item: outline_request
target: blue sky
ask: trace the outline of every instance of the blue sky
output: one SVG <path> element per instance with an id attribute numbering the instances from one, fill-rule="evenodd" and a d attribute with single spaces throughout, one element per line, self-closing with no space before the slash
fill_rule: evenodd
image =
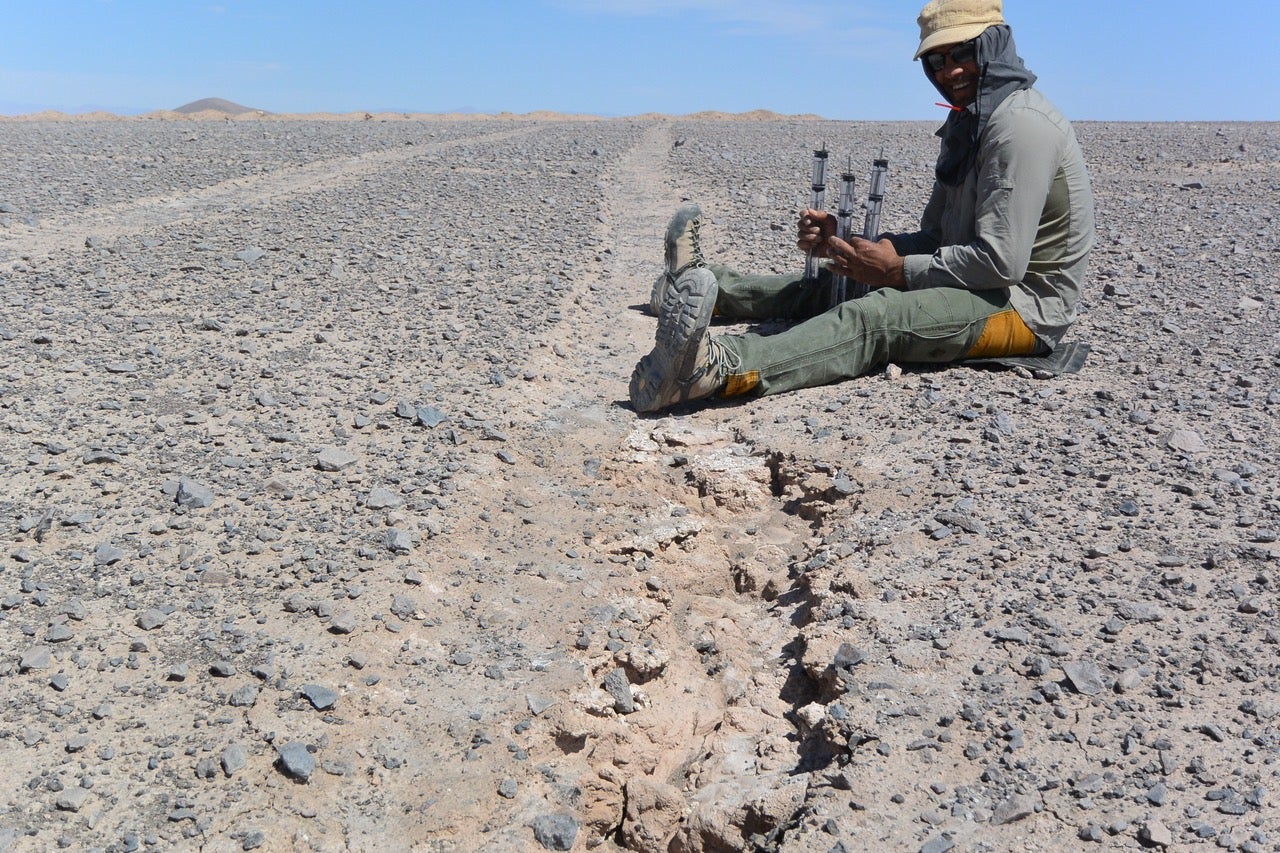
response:
<path id="1" fill-rule="evenodd" d="M 125 114 L 172 108 L 208 96 L 274 112 L 415 111 L 528 112 L 538 110 L 617 116 L 762 109 L 848 120 L 937 119 L 936 94 L 911 58 L 918 36 L 915 17 L 924 1 L 878 0 L 819 3 L 754 0 L 431 0 L 255 0 L 0 0 L 0 114 L 100 109 Z M 1107 120 L 1280 120 L 1280 73 L 1275 69 L 1280 33 L 1274 0 L 1223 0 L 1219 3 L 1127 0 L 1006 0 L 1005 9 L 1021 54 L 1044 90 L 1071 118 Z"/>

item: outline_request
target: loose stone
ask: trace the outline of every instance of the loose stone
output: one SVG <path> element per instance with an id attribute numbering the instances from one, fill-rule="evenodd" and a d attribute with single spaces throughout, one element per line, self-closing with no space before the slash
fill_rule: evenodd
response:
<path id="1" fill-rule="evenodd" d="M 397 508 L 404 504 L 404 500 L 396 493 L 386 488 L 378 487 L 372 490 L 366 500 L 366 506 L 371 509 L 380 510 L 380 509 Z"/>
<path id="2" fill-rule="evenodd" d="M 346 610 L 333 617 L 330 627 L 330 631 L 335 634 L 350 634 L 355 630 L 358 624 L 358 619 L 354 611 L 350 610 Z"/>
<path id="3" fill-rule="evenodd" d="M 211 489 L 200 482 L 188 478 L 184 478 L 179 481 L 176 497 L 176 501 L 179 505 L 192 509 L 198 509 L 210 507 L 214 500 L 214 495 Z"/>
<path id="4" fill-rule="evenodd" d="M 1063 670 L 1072 684 L 1079 693 L 1088 696 L 1096 695 L 1105 689 L 1105 685 L 1101 671 L 1096 664 L 1091 661 L 1075 661 L 1063 664 Z"/>
<path id="5" fill-rule="evenodd" d="M 247 751 L 243 745 L 236 743 L 228 744 L 221 752 L 219 758 L 222 769 L 226 776 L 230 777 L 244 768 L 247 764 Z"/>
<path id="6" fill-rule="evenodd" d="M 313 706 L 317 710 L 327 710 L 332 708 L 338 700 L 338 693 L 330 688 L 315 684 L 306 684 L 301 689 L 301 693 Z"/>
<path id="7" fill-rule="evenodd" d="M 355 455 L 343 450 L 331 447 L 323 450 L 317 455 L 316 467 L 321 471 L 332 472 L 340 472 L 354 465 L 359 460 Z"/>
<path id="8" fill-rule="evenodd" d="M 572 849 L 579 827 L 577 822 L 571 815 L 563 814 L 543 815 L 534 819 L 532 826 L 535 838 L 545 849 L 556 851 L 568 851 Z"/>
<path id="9" fill-rule="evenodd" d="M 135 621 L 138 627 L 145 631 L 154 630 L 164 625 L 167 621 L 168 615 L 156 608 L 149 608 L 137 616 Z"/>
<path id="10" fill-rule="evenodd" d="M 89 798 L 90 792 L 84 788 L 72 787 L 61 791 L 55 801 L 56 808 L 63 811 L 79 812 Z"/>
<path id="11" fill-rule="evenodd" d="M 278 747 L 279 764 L 284 773 L 293 779 L 303 782 L 308 782 L 316 768 L 316 760 L 307 745 L 296 741 L 292 741 Z"/>
<path id="12" fill-rule="evenodd" d="M 603 684 L 604 688 L 614 700 L 614 710 L 622 714 L 629 714 L 634 713 L 636 709 L 630 685 L 625 670 L 619 667 L 612 670 L 605 676 Z"/>
<path id="13" fill-rule="evenodd" d="M 18 667 L 20 672 L 25 672 L 37 670 L 47 670 L 52 664 L 51 651 L 48 646 L 35 646 L 24 651 L 20 657 Z"/>

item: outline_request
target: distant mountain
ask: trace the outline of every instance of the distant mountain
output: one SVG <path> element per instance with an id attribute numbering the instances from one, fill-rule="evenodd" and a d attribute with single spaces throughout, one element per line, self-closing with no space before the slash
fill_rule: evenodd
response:
<path id="1" fill-rule="evenodd" d="M 214 111 L 234 115 L 261 111 L 254 108 L 240 105 L 221 98 L 204 98 L 176 108 L 174 112 L 186 114 L 208 111 Z"/>

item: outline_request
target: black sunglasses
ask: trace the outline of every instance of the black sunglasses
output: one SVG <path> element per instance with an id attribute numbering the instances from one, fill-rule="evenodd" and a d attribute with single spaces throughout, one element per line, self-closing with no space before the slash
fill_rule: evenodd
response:
<path id="1" fill-rule="evenodd" d="M 926 63 L 931 72 L 936 73 L 945 67 L 946 59 L 949 57 L 953 63 L 959 65 L 976 59 L 976 42 L 971 40 L 954 46 L 945 52 L 933 52 L 925 54 L 922 58 Z"/>

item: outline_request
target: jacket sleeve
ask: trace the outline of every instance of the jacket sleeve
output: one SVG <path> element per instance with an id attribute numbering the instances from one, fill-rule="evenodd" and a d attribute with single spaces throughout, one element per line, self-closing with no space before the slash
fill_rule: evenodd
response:
<path id="1" fill-rule="evenodd" d="M 945 193 L 941 185 L 935 181 L 930 198 L 922 214 L 919 231 L 912 233 L 894 234 L 886 235 L 900 256 L 921 255 L 929 255 L 936 251 L 941 244 L 941 215 L 945 202 Z"/>
<path id="2" fill-rule="evenodd" d="M 940 247 L 931 254 L 911 254 L 903 260 L 909 290 L 941 286 L 977 290 L 1007 288 L 1020 282 L 1025 277 L 1045 203 L 1061 160 L 1063 136 L 1052 120 L 1036 109 L 1018 107 L 991 121 L 979 146 L 973 239 L 966 243 Z"/>

